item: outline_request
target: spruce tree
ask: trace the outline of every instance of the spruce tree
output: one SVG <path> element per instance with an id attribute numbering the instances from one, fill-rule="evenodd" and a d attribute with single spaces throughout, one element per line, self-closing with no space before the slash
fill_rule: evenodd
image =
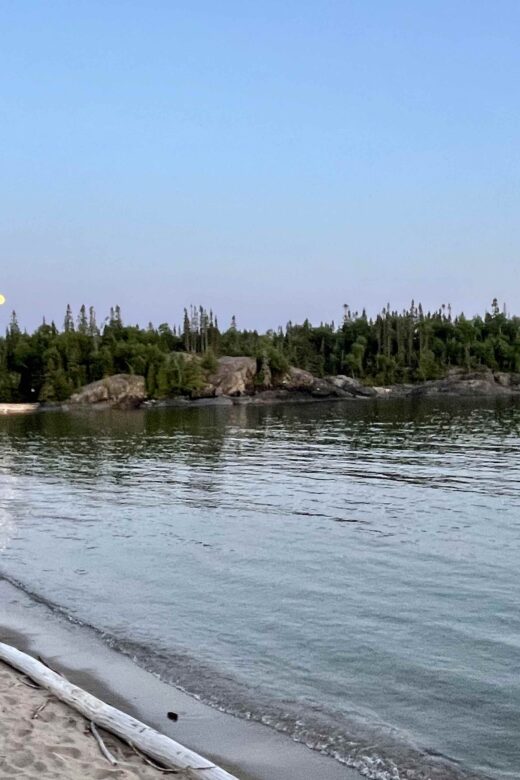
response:
<path id="1" fill-rule="evenodd" d="M 66 310 L 64 321 L 64 332 L 67 333 L 74 332 L 74 320 L 70 304 L 68 304 Z"/>

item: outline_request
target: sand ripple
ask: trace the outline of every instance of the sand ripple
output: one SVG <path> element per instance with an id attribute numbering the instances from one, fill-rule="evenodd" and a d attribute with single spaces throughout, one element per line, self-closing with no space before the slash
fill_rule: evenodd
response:
<path id="1" fill-rule="evenodd" d="M 188 772 L 180 772 L 173 775 L 162 773 L 149 766 L 126 745 L 115 737 L 100 730 L 106 745 L 119 763 L 114 767 L 102 756 L 96 741 L 90 732 L 87 721 L 78 713 L 43 690 L 29 687 L 22 682 L 22 676 L 0 661 L 0 778 L 4 780 L 48 778 L 54 780 L 131 780 L 138 778 L 144 780 L 169 777 L 185 780 L 193 776 Z M 46 702 L 45 708 L 34 718 L 34 714 Z"/>

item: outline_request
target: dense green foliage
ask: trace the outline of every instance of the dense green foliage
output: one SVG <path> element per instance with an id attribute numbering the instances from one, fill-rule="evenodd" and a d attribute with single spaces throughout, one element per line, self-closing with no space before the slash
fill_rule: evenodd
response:
<path id="1" fill-rule="evenodd" d="M 21 331 L 14 311 L 4 339 L 0 339 L 0 401 L 63 401 L 84 384 L 116 373 L 132 373 L 145 375 L 149 394 L 156 397 L 199 392 L 221 355 L 248 355 L 258 358 L 258 385 L 268 374 L 274 382 L 292 365 L 308 370 L 317 375 L 346 374 L 373 384 L 413 382 L 442 377 L 452 366 L 471 370 L 483 367 L 508 372 L 520 372 L 520 318 L 502 314 L 495 299 L 490 312 L 483 317 L 452 317 L 449 306 L 428 314 L 412 303 L 409 311 L 395 312 L 386 307 L 374 320 L 345 308 L 342 325 L 326 324 L 314 327 L 307 321 L 264 333 L 238 330 L 234 317 L 229 328 L 222 332 L 214 315 L 201 307 L 185 310 L 183 325 L 178 328 L 163 324 L 155 329 L 151 324 L 145 329 L 123 324 L 119 307 L 114 308 L 102 327 L 97 326 L 94 310 L 82 307 L 76 320 L 68 306 L 62 329 L 43 323 L 32 335 Z"/>

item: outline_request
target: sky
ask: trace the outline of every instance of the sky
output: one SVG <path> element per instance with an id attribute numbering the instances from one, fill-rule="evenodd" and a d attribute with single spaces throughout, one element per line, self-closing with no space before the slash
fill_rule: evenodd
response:
<path id="1" fill-rule="evenodd" d="M 22 325 L 32 330 L 45 317 L 61 325 L 66 305 L 94 305 L 100 321 L 117 302 L 127 323 L 180 323 L 184 305 L 201 304 L 216 312 L 223 328 L 235 313 L 239 327 L 265 329 L 294 321 L 341 321 L 343 303 L 375 313 L 390 301 L 393 308 L 406 307 L 412 298 L 431 309 L 447 303 L 469 315 L 486 310 L 494 296 L 520 315 L 520 3 L 516 0 L 151 0 L 0 0 L 0 291 L 8 300 L 0 310 L 0 330 L 14 308 Z"/>

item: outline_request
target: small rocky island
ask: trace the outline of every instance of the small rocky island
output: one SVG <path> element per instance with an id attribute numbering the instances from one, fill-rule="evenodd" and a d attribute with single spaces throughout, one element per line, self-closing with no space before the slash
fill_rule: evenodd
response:
<path id="1" fill-rule="evenodd" d="M 342 323 L 292 324 L 263 332 L 239 329 L 234 315 L 229 328 L 220 328 L 215 314 L 201 306 L 185 309 L 182 325 L 125 325 L 117 305 L 99 327 L 94 309 L 81 306 L 77 319 L 68 305 L 62 329 L 45 321 L 31 334 L 20 327 L 14 311 L 4 337 L 0 337 L 0 402 L 6 415 L 43 408 L 134 408 L 144 405 L 229 404 L 332 401 L 375 398 L 447 396 L 472 397 L 510 397 L 520 394 L 520 317 L 507 315 L 493 299 L 490 312 L 468 319 L 462 314 L 454 316 L 449 305 L 432 312 L 424 312 L 420 303 L 400 312 L 387 306 L 375 317 L 352 311 L 345 304 Z"/>

